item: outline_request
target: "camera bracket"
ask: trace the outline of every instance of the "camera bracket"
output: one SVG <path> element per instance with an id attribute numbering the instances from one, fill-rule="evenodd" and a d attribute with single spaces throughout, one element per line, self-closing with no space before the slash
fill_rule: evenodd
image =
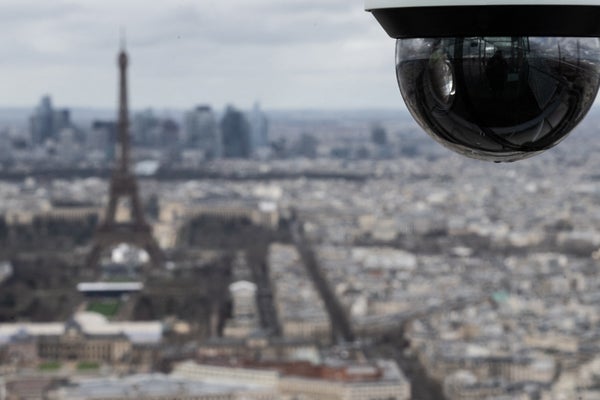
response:
<path id="1" fill-rule="evenodd" d="M 366 10 L 372 12 L 389 36 L 399 39 L 404 38 L 507 36 L 590 37 L 600 37 L 600 0 L 575 0 L 571 1 L 543 0 L 490 0 L 486 1 L 474 0 L 445 1 L 441 0 L 366 0 Z"/>

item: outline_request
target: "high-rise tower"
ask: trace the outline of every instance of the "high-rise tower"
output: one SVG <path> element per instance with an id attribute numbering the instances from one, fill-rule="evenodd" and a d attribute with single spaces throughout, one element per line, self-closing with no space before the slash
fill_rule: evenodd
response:
<path id="1" fill-rule="evenodd" d="M 185 114 L 185 128 L 187 136 L 185 143 L 191 147 L 203 150 L 205 157 L 209 159 L 220 158 L 222 155 L 222 142 L 217 120 L 211 106 L 201 105 L 190 111 Z"/>
<path id="2" fill-rule="evenodd" d="M 252 155 L 251 128 L 245 116 L 242 112 L 237 110 L 232 106 L 228 106 L 224 115 L 221 121 L 221 126 L 223 145 L 223 153 L 226 158 L 248 158 Z"/>
<path id="3" fill-rule="evenodd" d="M 123 46 L 118 56 L 119 76 L 119 109 L 117 129 L 117 138 L 118 148 L 116 165 L 110 183 L 110 195 L 104 219 L 96 231 L 93 241 L 93 245 L 87 261 L 87 266 L 95 269 L 99 262 L 102 251 L 123 243 L 130 244 L 148 251 L 153 267 L 161 267 L 164 263 L 164 257 L 163 253 L 152 235 L 152 229 L 145 219 L 139 197 L 136 177 L 130 172 L 130 154 L 131 140 L 129 130 L 128 97 L 127 90 L 127 76 L 128 56 Z M 117 207 L 123 198 L 129 203 L 130 211 L 130 217 L 128 221 L 124 222 L 117 219 Z"/>

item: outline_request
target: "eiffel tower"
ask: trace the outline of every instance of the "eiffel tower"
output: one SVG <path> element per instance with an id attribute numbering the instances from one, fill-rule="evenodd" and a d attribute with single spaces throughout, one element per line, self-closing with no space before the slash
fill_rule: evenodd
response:
<path id="1" fill-rule="evenodd" d="M 118 64 L 120 73 L 118 131 L 118 159 L 110 181 L 110 196 L 104 219 L 96 231 L 93 240 L 92 248 L 88 256 L 86 265 L 93 271 L 97 270 L 102 252 L 122 243 L 130 244 L 147 251 L 152 267 L 159 268 L 163 266 L 165 258 L 163 253 L 152 235 L 152 229 L 145 219 L 139 196 L 136 178 L 130 171 L 130 142 L 127 85 L 127 75 L 128 57 L 123 43 L 118 58 Z M 130 220 L 126 222 L 117 221 L 116 214 L 118 204 L 121 199 L 128 200 L 130 208 Z"/>

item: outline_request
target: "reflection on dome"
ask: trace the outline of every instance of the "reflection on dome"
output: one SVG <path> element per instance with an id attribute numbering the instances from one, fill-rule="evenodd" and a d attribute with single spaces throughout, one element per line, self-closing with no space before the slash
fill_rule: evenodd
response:
<path id="1" fill-rule="evenodd" d="M 401 90 L 410 111 L 425 130 L 438 141 L 455 151 L 471 157 L 495 161 L 513 161 L 531 156 L 556 145 L 579 123 L 591 106 L 598 90 L 600 71 L 600 41 L 594 38 L 473 37 L 468 38 L 410 39 L 399 40 L 397 46 L 397 72 Z"/>

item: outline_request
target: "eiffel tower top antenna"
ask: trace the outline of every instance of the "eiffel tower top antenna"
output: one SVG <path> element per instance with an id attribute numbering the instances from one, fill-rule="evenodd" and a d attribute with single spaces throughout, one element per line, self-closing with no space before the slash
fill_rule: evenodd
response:
<path id="1" fill-rule="evenodd" d="M 118 62 L 120 74 L 119 85 L 119 104 L 118 127 L 118 139 L 120 151 L 117 170 L 123 173 L 129 173 L 130 157 L 130 143 L 129 126 L 128 103 L 127 80 L 127 76 L 128 58 L 125 46 L 125 33 L 123 28 L 121 34 L 121 49 L 118 58 Z"/>
<path id="2" fill-rule="evenodd" d="M 126 48 L 126 31 L 125 27 L 121 26 L 120 31 L 120 47 L 121 51 L 124 51 Z"/>

